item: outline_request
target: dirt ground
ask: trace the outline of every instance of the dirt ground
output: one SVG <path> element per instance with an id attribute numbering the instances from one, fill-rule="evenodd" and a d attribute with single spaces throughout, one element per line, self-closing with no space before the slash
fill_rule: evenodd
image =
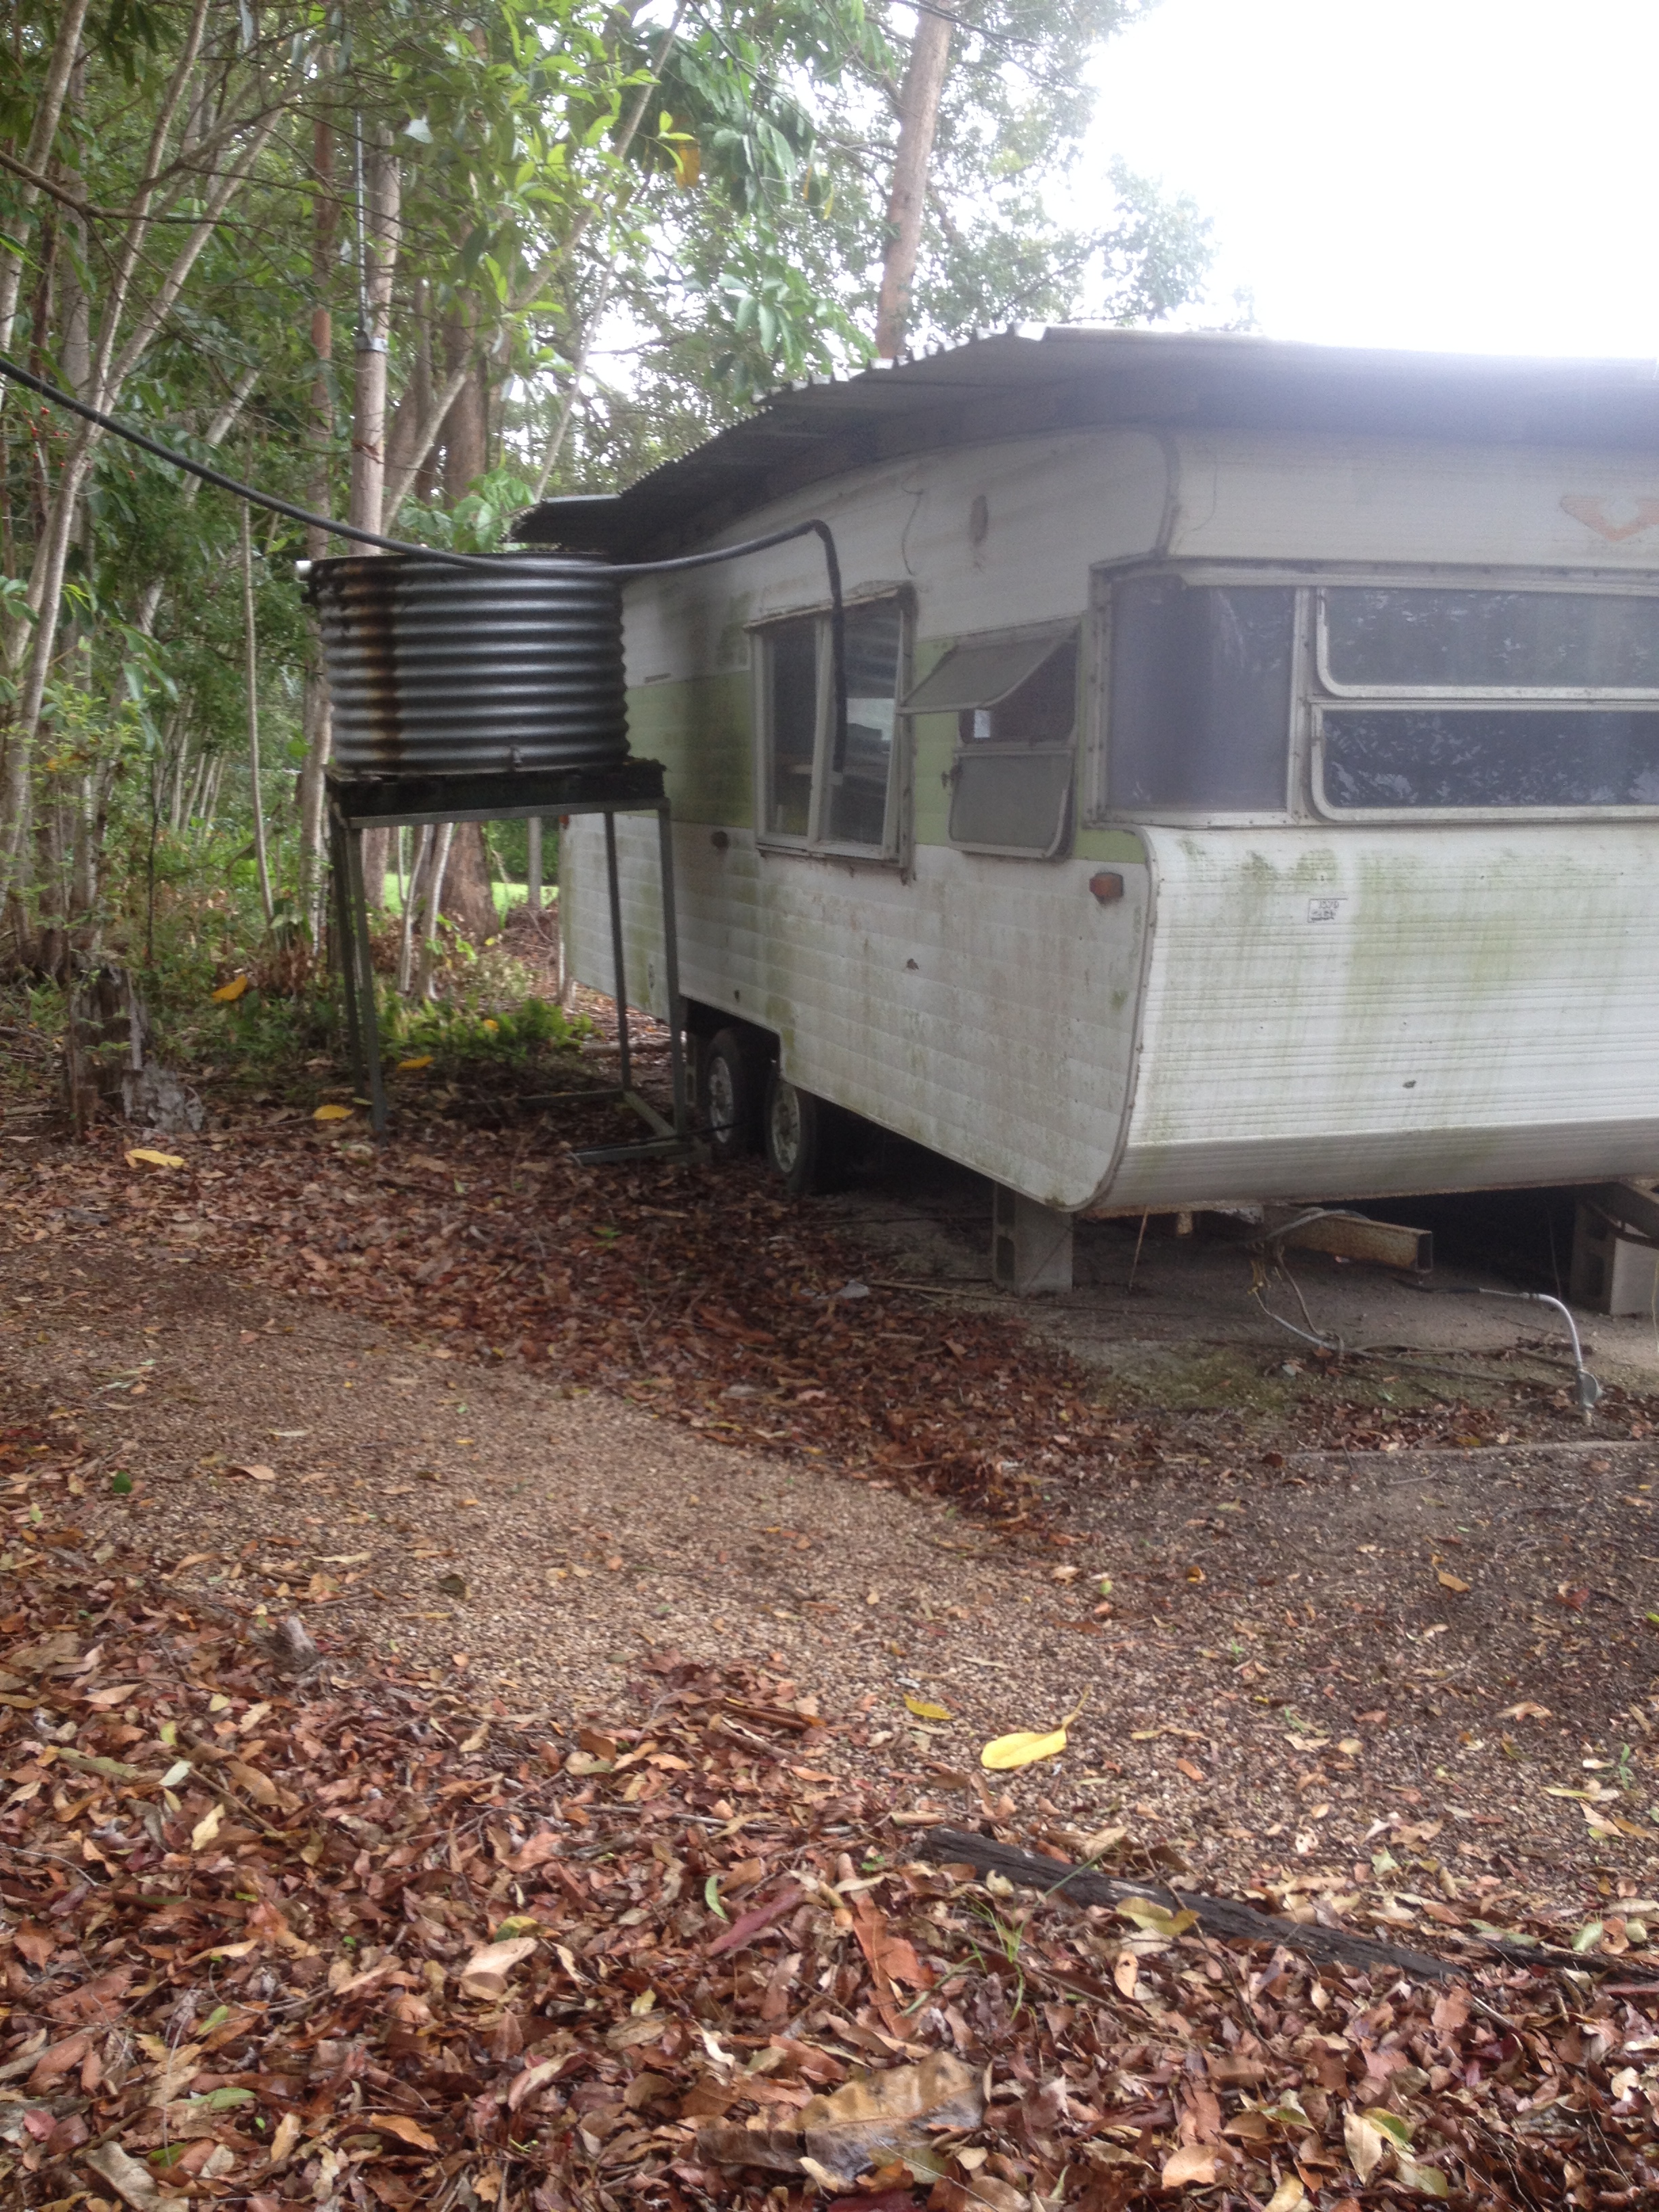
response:
<path id="1" fill-rule="evenodd" d="M 907 1809 L 957 1814 L 977 1805 L 976 1750 L 989 1735 L 1054 1724 L 1086 1698 L 1065 1756 L 1008 1784 L 1016 1808 L 1086 1834 L 1114 1824 L 1174 1840 L 1212 1884 L 1240 1886 L 1270 1862 L 1337 1880 L 1399 1866 L 1401 1886 L 1517 1873 L 1570 1899 L 1652 1886 L 1659 1826 L 1659 1550 L 1653 1449 L 1641 1434 L 1464 1449 L 1297 1452 L 1292 1402 L 1267 1455 L 1180 1454 L 1115 1480 L 1052 1480 L 1056 1532 L 1042 1543 L 997 1539 L 943 1503 L 814 1468 L 810 1459 L 726 1448 L 599 1391 L 570 1395 L 549 1376 L 457 1358 L 445 1346 L 234 1277 L 207 1256 L 140 1249 L 100 1231 L 43 1240 L 16 1210 L 0 1255 L 0 1385 L 9 1415 L 85 1441 L 73 1499 L 33 1488 L 19 1522 L 52 1512 L 198 1596 L 303 1618 L 334 1649 L 372 1650 L 450 1686 L 461 1709 L 556 1728 L 605 1705 L 646 1645 L 781 1666 L 831 1709 L 866 1713 L 851 1750 Z M 906 1698 L 947 1713 L 918 1719 Z"/>

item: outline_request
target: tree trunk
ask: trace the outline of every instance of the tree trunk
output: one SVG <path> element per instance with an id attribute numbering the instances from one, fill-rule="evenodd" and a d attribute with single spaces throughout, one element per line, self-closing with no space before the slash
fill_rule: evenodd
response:
<path id="1" fill-rule="evenodd" d="M 543 824 L 540 817 L 531 817 L 526 823 L 526 908 L 531 913 L 539 913 L 543 902 Z"/>
<path id="2" fill-rule="evenodd" d="M 878 307 L 875 352 L 883 359 L 895 360 L 902 351 L 911 314 L 913 285 L 919 253 L 931 155 L 947 67 L 952 25 L 945 0 L 938 0 L 938 6 L 919 15 L 900 99 L 899 129 L 888 210 L 889 235 Z"/>
<path id="3" fill-rule="evenodd" d="M 430 862 L 430 875 L 423 907 L 422 935 L 416 994 L 423 1000 L 430 995 L 439 940 L 438 919 L 443 909 L 444 888 L 455 825 L 448 823 L 439 826 L 434 833 L 434 843 Z"/>
<path id="4" fill-rule="evenodd" d="M 364 157 L 361 216 L 360 319 L 354 342 L 354 411 L 349 521 L 372 532 L 381 532 L 385 480 L 388 347 L 392 289 L 399 237 L 400 172 L 386 127 L 381 125 Z"/>
<path id="5" fill-rule="evenodd" d="M 318 117 L 313 128 L 313 167 L 316 183 L 311 258 L 311 342 L 314 364 L 307 437 L 312 452 L 307 495 L 311 511 L 325 516 L 332 512 L 330 459 L 334 426 L 330 373 L 333 331 L 329 295 L 333 278 L 339 209 L 335 190 L 334 136 L 326 115 Z M 306 748 L 299 788 L 301 905 L 313 946 L 321 945 L 323 927 L 325 771 L 331 750 L 331 712 L 313 620 L 303 682 L 302 730 Z M 325 557 L 331 549 L 328 535 L 318 528 L 307 529 L 307 556 L 313 561 Z"/>
<path id="6" fill-rule="evenodd" d="M 88 0 L 70 0 L 61 10 L 40 101 L 31 119 L 30 135 L 23 156 L 24 167 L 35 176 L 45 175 L 49 167 L 63 108 L 79 49 Z M 0 351 L 11 351 L 12 329 L 26 260 L 23 254 L 12 251 L 0 254 Z M 15 235 L 26 227 L 18 218 L 33 207 L 39 196 L 39 186 L 26 182 L 12 185 L 18 208 L 9 226 Z"/>
<path id="7" fill-rule="evenodd" d="M 392 289 L 399 238 L 400 173 L 387 128 L 381 125 L 364 161 L 361 234 L 360 320 L 355 338 L 355 389 L 349 521 L 375 532 L 382 530 L 386 473 L 387 358 Z M 384 905 L 389 832 L 376 830 L 364 835 L 362 850 L 366 893 L 371 908 Z"/>
<path id="8" fill-rule="evenodd" d="M 261 781 L 258 684 L 258 670 L 250 511 L 245 501 L 240 504 L 245 635 L 246 701 L 253 832 L 259 891 L 266 929 L 270 929 L 275 916 L 269 870 Z"/>
<path id="9" fill-rule="evenodd" d="M 481 945 L 499 929 L 482 825 L 475 822 L 457 824 L 450 848 L 441 910 L 451 919 L 474 944 Z"/>
<path id="10" fill-rule="evenodd" d="M 465 369 L 465 378 L 444 421 L 442 484 L 444 495 L 452 504 L 462 499 L 488 468 L 486 385 L 483 368 L 475 356 L 473 329 L 475 316 L 469 307 L 454 309 L 446 319 L 444 334 L 446 368 L 451 376 Z"/>

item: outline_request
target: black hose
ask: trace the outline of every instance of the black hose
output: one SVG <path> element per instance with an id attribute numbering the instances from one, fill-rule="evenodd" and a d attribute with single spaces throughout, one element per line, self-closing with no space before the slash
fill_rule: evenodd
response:
<path id="1" fill-rule="evenodd" d="M 469 556 L 404 541 L 319 515 L 246 483 L 170 447 L 57 387 L 1 355 L 0 376 L 244 501 L 340 538 L 448 566 L 498 574 L 500 556 Z M 837 551 L 829 524 L 817 518 L 738 544 L 653 562 L 582 564 L 586 573 L 621 578 L 690 569 L 742 557 L 811 533 L 823 546 L 831 602 L 832 682 L 836 738 L 834 755 L 839 764 L 846 750 L 847 687 L 844 604 Z"/>

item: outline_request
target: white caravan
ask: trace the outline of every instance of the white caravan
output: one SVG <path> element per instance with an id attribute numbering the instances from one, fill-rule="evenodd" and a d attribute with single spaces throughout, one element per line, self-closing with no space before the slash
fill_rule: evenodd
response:
<path id="1" fill-rule="evenodd" d="M 1056 328 L 1000 337 L 772 398 L 758 414 L 614 497 L 547 502 L 521 526 L 526 539 L 630 559 L 666 558 L 821 516 L 833 529 L 846 586 L 848 716 L 837 746 L 824 562 L 814 540 L 629 586 L 625 623 L 632 749 L 665 763 L 673 812 L 681 988 L 716 1146 L 764 1143 L 799 1188 L 822 1172 L 838 1109 L 967 1164 L 1013 1196 L 1022 1237 L 1050 1248 L 1018 1267 L 1024 1283 L 1065 1279 L 1071 1218 L 1650 1176 L 1659 1170 L 1659 388 L 1651 363 L 1507 361 L 1334 350 L 1242 337 Z M 561 841 L 562 908 L 574 975 L 608 991 L 611 945 L 600 830 L 574 821 Z M 665 1017 L 654 824 L 620 823 L 629 985 Z"/>

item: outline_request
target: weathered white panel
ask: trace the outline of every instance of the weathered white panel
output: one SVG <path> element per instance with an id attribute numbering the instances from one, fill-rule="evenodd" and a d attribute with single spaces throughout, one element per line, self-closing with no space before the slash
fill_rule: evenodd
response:
<path id="1" fill-rule="evenodd" d="M 1054 618 L 1086 608 L 1091 565 L 1151 551 L 1165 514 L 1166 462 L 1159 441 L 1143 433 L 1111 432 L 1027 440 L 951 452 L 859 472 L 755 514 L 725 536 L 729 543 L 817 515 L 832 526 L 848 592 L 907 583 L 916 592 L 919 635 L 932 638 Z M 626 599 L 626 645 L 630 684 L 746 665 L 745 622 L 825 599 L 825 569 L 818 542 L 806 538 L 736 562 L 630 586 Z M 970 530 L 976 500 L 985 500 L 985 535 L 975 544 Z"/>
<path id="2" fill-rule="evenodd" d="M 1209 1198 L 1333 1197 L 1595 1178 L 1659 1171 L 1659 889 L 1650 825 L 1557 824 L 1144 832 L 1158 883 L 1136 1097 L 1110 1205 L 1174 1204 Z"/>
<path id="3" fill-rule="evenodd" d="M 1074 1210 L 1085 1203 L 1106 1176 L 1121 1124 L 1143 947 L 1146 871 L 1122 864 L 1125 898 L 1102 907 L 1087 889 L 1093 862 L 1026 863 L 924 848 L 913 877 L 759 852 L 738 831 L 721 853 L 704 830 L 681 826 L 675 844 L 682 986 L 688 996 L 744 1016 L 780 1036 L 784 1073 L 805 1087 L 1049 1205 Z M 609 990 L 611 967 L 599 827 L 578 821 L 561 842 L 575 973 L 596 988 Z M 630 979 L 661 975 L 653 823 L 621 822 Z"/>
<path id="4" fill-rule="evenodd" d="M 1608 570 L 1650 569 L 1659 563 L 1659 455 L 1497 445 L 1482 447 L 1328 435 L 1270 438 L 1236 433 L 1177 437 L 1176 519 L 1170 550 L 1188 557 L 1577 567 Z"/>

